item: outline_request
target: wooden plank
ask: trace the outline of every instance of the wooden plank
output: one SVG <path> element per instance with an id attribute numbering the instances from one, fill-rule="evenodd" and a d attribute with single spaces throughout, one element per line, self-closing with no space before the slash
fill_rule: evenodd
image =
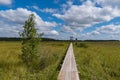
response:
<path id="1" fill-rule="evenodd" d="M 80 80 L 79 77 L 76 63 L 73 50 L 73 46 L 71 42 L 70 45 L 68 49 L 67 53 L 63 62 L 62 67 L 58 76 L 58 80 Z"/>

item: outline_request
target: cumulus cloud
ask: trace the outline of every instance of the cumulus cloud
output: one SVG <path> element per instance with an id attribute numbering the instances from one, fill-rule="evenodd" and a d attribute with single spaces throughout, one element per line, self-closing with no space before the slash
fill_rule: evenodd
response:
<path id="1" fill-rule="evenodd" d="M 52 13 L 56 13 L 57 11 L 57 9 L 47 8 L 43 9 L 41 9 L 41 12 Z"/>
<path id="2" fill-rule="evenodd" d="M 120 8 L 120 0 L 95 0 L 93 1 L 99 4 L 104 7 L 106 6 L 116 8 Z"/>
<path id="3" fill-rule="evenodd" d="M 59 13 L 65 13 L 67 9 L 68 9 L 73 5 L 73 1 L 68 0 L 66 3 L 67 4 L 62 4 L 61 7 L 61 9 Z"/>
<path id="4" fill-rule="evenodd" d="M 54 16 L 64 21 L 65 22 L 60 24 L 60 31 L 52 29 L 57 26 L 58 26 L 58 23 L 54 22 L 44 21 L 39 15 L 34 12 L 24 8 L 18 8 L 15 10 L 11 9 L 7 10 L 1 10 L 0 13 L 0 20 L 1 18 L 0 25 L 0 36 L 18 36 L 17 34 L 21 29 L 23 25 L 25 20 L 27 20 L 28 16 L 32 13 L 34 13 L 36 17 L 36 25 L 39 30 L 39 32 L 44 32 L 47 37 L 57 38 L 62 39 L 69 39 L 69 36 L 72 35 L 79 38 L 80 39 L 120 39 L 119 37 L 120 35 L 120 26 L 118 23 L 117 25 L 113 24 L 102 26 L 101 26 L 90 32 L 82 33 L 82 32 L 85 28 L 92 27 L 94 26 L 92 25 L 98 24 L 103 22 L 107 22 L 115 18 L 120 16 L 120 1 L 118 0 L 110 1 L 112 0 L 79 0 L 83 3 L 80 5 L 75 5 L 73 1 L 72 3 L 72 0 L 70 0 L 65 3 L 67 4 L 63 4 L 62 3 L 61 8 L 59 8 L 60 12 L 56 9 L 50 8 L 46 8 L 42 9 L 37 6 L 33 6 L 31 7 L 41 12 L 47 13 L 51 13 L 53 15 L 50 17 Z M 60 0 L 56 0 L 54 1 L 58 1 Z M 96 4 L 98 5 L 100 6 L 96 6 Z M 1 4 L 2 2 L 0 2 L 0 3 Z M 9 0 L 10 1 L 12 0 Z"/>
<path id="5" fill-rule="evenodd" d="M 59 35 L 59 32 L 55 30 L 50 30 L 52 31 L 45 31 L 45 35 L 49 36 L 53 35 L 51 36 Z"/>
<path id="6" fill-rule="evenodd" d="M 110 24 L 111 25 L 107 25 L 99 27 L 92 31 L 81 35 L 81 37 L 83 37 L 85 39 L 105 39 L 103 40 L 110 39 L 119 39 L 120 41 L 120 36 L 119 38 L 120 34 L 120 25 Z"/>
<path id="7" fill-rule="evenodd" d="M 69 26 L 63 25 L 61 29 L 61 32 L 66 34 L 66 33 L 73 36 L 76 36 L 78 34 L 74 31 L 76 30 L 71 29 Z"/>
<path id="8" fill-rule="evenodd" d="M 120 33 L 120 25 L 118 25 L 110 24 L 110 25 L 99 27 L 101 28 L 97 28 L 97 30 L 95 30 L 102 34 L 105 34 L 112 35 L 110 34 L 117 35 Z"/>
<path id="9" fill-rule="evenodd" d="M 7 35 L 11 34 L 12 36 L 12 33 L 14 37 L 15 36 L 17 35 L 18 37 L 18 33 L 21 29 L 22 31 L 22 27 L 25 21 L 26 20 L 27 20 L 29 15 L 32 14 L 34 14 L 36 17 L 35 22 L 36 20 L 36 25 L 39 30 L 39 32 L 50 31 L 52 30 L 52 27 L 56 27 L 58 25 L 56 24 L 58 23 L 54 22 L 43 21 L 41 17 L 34 12 L 28 10 L 24 8 L 18 8 L 15 10 L 11 9 L 7 10 L 1 10 L 0 13 L 0 20 L 1 18 L 0 25 L 0 33 L 1 33 L 7 36 Z M 54 31 L 50 34 L 55 34 L 55 31 Z M 57 35 L 57 32 L 56 33 Z"/>
<path id="10" fill-rule="evenodd" d="M 53 16 L 57 16 L 56 17 L 61 19 L 64 20 L 65 24 L 66 25 L 72 28 L 74 27 L 79 28 L 77 27 L 84 28 L 89 27 L 95 24 L 97 24 L 103 22 L 108 21 L 114 18 L 115 17 L 120 16 L 119 13 L 120 15 L 120 11 L 116 8 L 107 7 L 99 8 L 101 7 L 96 7 L 95 4 L 90 1 L 86 1 L 88 2 L 84 2 L 83 5 L 73 5 L 67 10 L 66 11 L 64 14 L 53 14 Z"/>
<path id="11" fill-rule="evenodd" d="M 12 4 L 12 0 L 0 0 L 0 4 L 3 5 L 8 5 Z"/>
<path id="12" fill-rule="evenodd" d="M 59 35 L 58 31 L 54 30 L 52 30 L 51 33 L 57 35 Z"/>
<path id="13" fill-rule="evenodd" d="M 55 13 L 59 11 L 56 9 L 50 8 L 46 8 L 42 9 L 37 6 L 33 6 L 31 7 L 41 12 L 48 13 Z"/>
<path id="14" fill-rule="evenodd" d="M 109 2 L 107 5 L 107 2 L 102 3 L 102 1 L 110 1 L 108 0 L 93 0 L 95 1 L 87 0 L 82 0 L 82 5 L 76 5 L 72 4 L 72 2 L 68 4 L 68 2 L 65 6 L 63 3 L 62 7 L 63 9 L 62 13 L 56 13 L 52 15 L 64 21 L 64 25 L 62 27 L 62 32 L 64 32 L 70 35 L 71 35 L 71 34 L 80 38 L 80 39 L 84 38 L 85 39 L 91 38 L 94 39 L 98 39 L 96 38 L 99 34 L 100 35 L 102 36 L 99 36 L 100 39 L 105 39 L 103 38 L 107 39 L 107 37 L 103 37 L 106 35 L 101 35 L 101 34 L 105 34 L 107 31 L 106 29 L 100 26 L 100 27 L 104 29 L 103 31 L 102 29 L 101 31 L 105 33 L 103 33 L 98 30 L 86 33 L 87 34 L 83 34 L 81 33 L 85 28 L 92 27 L 93 27 L 93 25 L 102 23 L 103 22 L 108 22 L 116 17 L 119 17 L 120 15 L 120 11 L 118 7 L 116 7 L 112 6 Z M 115 4 L 116 3 L 119 3 L 118 0 L 116 0 Z M 110 31 L 112 33 L 112 32 L 115 33 L 114 31 L 111 31 L 109 29 L 108 32 Z M 113 25 L 112 27 L 114 28 Z M 106 34 L 107 35 L 108 35 L 110 34 Z M 106 25 L 105 27 L 107 27 Z M 104 31 L 105 30 L 106 31 L 104 32 Z M 100 6 L 97 6 L 98 5 Z"/>
<path id="15" fill-rule="evenodd" d="M 15 10 L 11 9 L 7 10 L 1 10 L 0 13 L 0 17 L 5 23 L 5 21 L 8 22 L 12 22 L 13 23 L 14 22 L 16 24 L 23 24 L 24 22 L 32 12 L 27 10 L 28 9 L 18 8 Z"/>

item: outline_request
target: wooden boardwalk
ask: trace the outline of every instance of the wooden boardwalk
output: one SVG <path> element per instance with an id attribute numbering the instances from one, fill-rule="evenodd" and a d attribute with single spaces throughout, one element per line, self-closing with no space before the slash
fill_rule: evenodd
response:
<path id="1" fill-rule="evenodd" d="M 79 77 L 76 63 L 73 50 L 73 47 L 72 42 L 69 47 L 66 55 L 64 61 L 62 65 L 62 67 L 58 76 L 58 80 L 80 80 Z"/>

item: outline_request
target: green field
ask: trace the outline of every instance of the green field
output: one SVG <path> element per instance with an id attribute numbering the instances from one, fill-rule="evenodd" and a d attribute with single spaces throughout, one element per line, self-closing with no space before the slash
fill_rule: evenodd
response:
<path id="1" fill-rule="evenodd" d="M 0 80 L 51 80 L 49 79 L 53 80 L 57 80 L 56 79 L 58 72 L 59 68 L 59 64 L 60 64 L 62 59 L 64 56 L 66 51 L 69 44 L 68 43 L 60 42 L 41 42 L 40 45 L 39 49 L 41 57 L 40 59 L 41 65 L 42 66 L 39 72 L 33 72 L 33 73 L 28 71 L 26 67 L 22 62 L 20 58 L 21 50 L 21 43 L 19 42 L 0 42 Z"/>
<path id="2" fill-rule="evenodd" d="M 74 49 L 76 60 L 78 66 L 77 66 L 80 73 L 79 75 L 80 75 L 81 80 L 120 80 L 120 42 L 85 42 L 82 44 L 86 44 L 88 47 L 86 48 L 82 47 L 78 47 L 74 45 Z"/>
<path id="3" fill-rule="evenodd" d="M 40 60 L 41 62 L 41 69 L 37 72 L 30 72 L 27 68 L 22 62 L 20 58 L 21 50 L 21 43 L 19 42 L 0 42 L 0 80 L 56 80 L 60 68 L 60 64 L 62 60 L 69 45 L 69 43 L 65 42 L 41 42 L 39 48 L 39 52 L 41 56 Z M 74 51 L 76 59 L 77 65 L 79 72 L 80 80 L 120 80 L 120 42 L 83 42 L 83 44 L 85 44 L 89 47 L 79 46 L 79 43 L 77 47 L 74 43 Z"/>

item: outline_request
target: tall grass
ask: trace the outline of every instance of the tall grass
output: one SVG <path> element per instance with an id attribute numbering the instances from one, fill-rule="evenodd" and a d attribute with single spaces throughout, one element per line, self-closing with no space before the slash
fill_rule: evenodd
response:
<path id="1" fill-rule="evenodd" d="M 86 48 L 78 47 L 74 45 L 75 57 L 76 57 L 77 65 L 79 66 L 77 66 L 80 73 L 79 75 L 81 80 L 120 80 L 120 42 L 82 42 L 88 45 L 90 47 Z"/>
<path id="2" fill-rule="evenodd" d="M 37 72 L 30 72 L 27 68 L 23 63 L 20 58 L 21 52 L 21 42 L 0 42 L 0 80 L 57 80 L 57 76 L 59 71 L 59 66 L 64 55 L 69 44 L 64 42 L 41 42 L 40 46 L 39 44 L 40 63 L 39 71 Z M 78 69 L 80 73 L 79 75 L 81 80 L 120 80 L 120 42 L 85 42 L 85 45 L 89 46 L 87 48 L 81 47 L 74 45 L 74 51 L 76 59 Z M 83 42 L 82 44 L 84 44 Z"/>
<path id="3" fill-rule="evenodd" d="M 21 59 L 20 60 L 21 50 L 21 42 L 0 42 L 0 80 L 56 80 L 57 78 L 58 71 L 57 68 L 60 62 L 60 61 L 64 55 L 65 52 L 68 46 L 68 43 L 60 42 L 41 42 L 41 44 L 39 46 L 40 62 L 39 71 L 35 72 L 30 72 L 27 68 L 23 63 Z"/>

